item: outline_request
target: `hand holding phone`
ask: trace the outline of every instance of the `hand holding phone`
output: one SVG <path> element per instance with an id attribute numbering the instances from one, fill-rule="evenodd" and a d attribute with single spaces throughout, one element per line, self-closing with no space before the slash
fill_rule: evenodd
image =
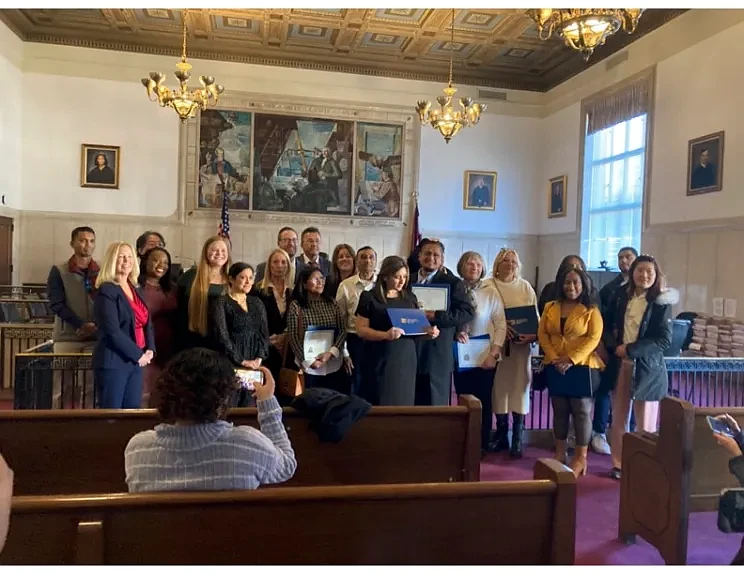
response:
<path id="1" fill-rule="evenodd" d="M 732 425 L 728 418 L 707 416 L 706 419 L 713 433 L 735 438 L 738 433 L 738 426 L 734 420 Z M 723 415 L 723 417 L 728 417 L 728 415 Z"/>
<path id="2" fill-rule="evenodd" d="M 257 385 L 264 385 L 264 373 L 260 370 L 236 369 L 235 371 L 236 375 L 240 381 L 242 387 L 250 391 L 254 391 Z"/>

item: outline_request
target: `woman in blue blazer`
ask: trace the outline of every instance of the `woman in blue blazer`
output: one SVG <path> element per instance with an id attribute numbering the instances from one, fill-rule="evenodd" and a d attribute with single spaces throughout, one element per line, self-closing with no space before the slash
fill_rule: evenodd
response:
<path id="1" fill-rule="evenodd" d="M 94 377 L 99 399 L 99 407 L 106 409 L 135 409 L 140 408 L 143 385 L 143 368 L 153 359 L 155 350 L 153 329 L 149 311 L 139 290 L 136 286 L 139 273 L 138 265 L 132 246 L 124 242 L 115 242 L 108 247 L 96 283 L 97 292 L 94 303 L 95 318 L 98 329 L 98 339 L 93 354 Z"/>

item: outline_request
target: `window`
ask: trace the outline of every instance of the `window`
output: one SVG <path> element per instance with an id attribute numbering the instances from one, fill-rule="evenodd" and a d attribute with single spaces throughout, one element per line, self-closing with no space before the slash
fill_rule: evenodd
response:
<path id="1" fill-rule="evenodd" d="M 586 136 L 584 166 L 581 241 L 581 254 L 590 269 L 599 269 L 601 261 L 606 261 L 613 268 L 616 264 L 616 256 L 619 249 L 625 246 L 632 246 L 640 251 L 646 152 L 647 114 L 642 114 Z"/>

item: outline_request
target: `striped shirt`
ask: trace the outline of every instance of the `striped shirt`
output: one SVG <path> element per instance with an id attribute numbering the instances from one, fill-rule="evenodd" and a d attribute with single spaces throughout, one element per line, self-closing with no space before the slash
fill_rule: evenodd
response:
<path id="1" fill-rule="evenodd" d="M 274 396 L 267 400 L 257 402 L 259 430 L 249 426 L 237 426 L 222 420 L 211 423 L 190 425 L 159 424 L 154 429 L 137 433 L 129 442 L 125 450 L 126 481 L 130 492 L 199 490 L 203 491 L 255 489 L 261 484 L 284 482 L 293 476 L 298 464 L 282 421 L 282 410 Z"/>

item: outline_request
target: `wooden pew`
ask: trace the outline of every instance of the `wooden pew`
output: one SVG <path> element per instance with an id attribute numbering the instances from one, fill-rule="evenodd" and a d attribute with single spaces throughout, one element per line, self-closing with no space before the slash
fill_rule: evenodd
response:
<path id="1" fill-rule="evenodd" d="M 14 498 L 8 539 L 0 560 L 2 564 L 58 565 L 63 564 L 414 564 L 573 564 L 575 547 L 576 483 L 570 469 L 549 458 L 536 462 L 534 480 L 508 482 L 415 484 L 285 488 L 227 492 L 43 496 Z"/>
<path id="2" fill-rule="evenodd" d="M 658 434 L 632 433 L 624 435 L 622 462 L 623 469 L 620 494 L 619 538 L 627 543 L 633 543 L 637 534 L 657 548 L 667 564 L 684 565 L 687 558 L 689 512 L 717 510 L 721 489 L 740 486 L 728 469 L 729 454 L 717 444 L 706 421 L 706 417 L 729 413 L 744 427 L 744 408 L 696 408 L 688 402 L 669 396 L 660 402 L 660 430 Z"/>
<path id="3" fill-rule="evenodd" d="M 286 484 L 291 486 L 478 481 L 480 477 L 480 401 L 471 396 L 462 396 L 457 407 L 373 407 L 368 414 L 353 425 L 339 444 L 321 443 L 306 419 L 293 409 L 284 409 L 284 421 L 298 461 L 297 474 Z M 65 494 L 125 492 L 124 450 L 130 438 L 139 431 L 153 428 L 159 422 L 156 410 L 123 411 L 105 410 L 9 411 L 0 413 L 0 451 L 15 473 L 15 495 Z M 228 419 L 237 424 L 257 425 L 256 408 L 231 409 Z"/>

